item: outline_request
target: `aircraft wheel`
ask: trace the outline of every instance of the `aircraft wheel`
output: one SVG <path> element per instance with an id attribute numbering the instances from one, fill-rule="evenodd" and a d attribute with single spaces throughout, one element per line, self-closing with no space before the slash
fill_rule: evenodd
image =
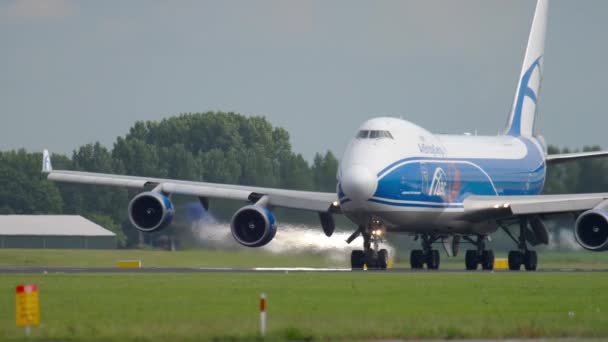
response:
<path id="1" fill-rule="evenodd" d="M 385 249 L 381 249 L 378 253 L 378 266 L 379 268 L 384 270 L 387 268 L 388 262 L 388 251 Z"/>
<path id="2" fill-rule="evenodd" d="M 524 254 L 519 251 L 510 251 L 508 255 L 508 258 L 509 270 L 514 270 L 519 271 L 524 260 Z"/>
<path id="3" fill-rule="evenodd" d="M 536 251 L 527 251 L 524 255 L 523 261 L 524 266 L 527 271 L 535 271 L 537 268 L 537 255 Z"/>
<path id="4" fill-rule="evenodd" d="M 494 254 L 492 250 L 484 250 L 482 254 L 482 260 L 481 262 L 483 271 L 484 270 L 493 270 L 495 257 L 494 258 Z"/>
<path id="5" fill-rule="evenodd" d="M 422 250 L 412 250 L 410 256 L 410 260 L 411 268 L 414 269 L 420 269 L 423 267 L 424 263 L 424 254 Z"/>
<path id="6" fill-rule="evenodd" d="M 477 251 L 475 250 L 467 250 L 465 256 L 465 265 L 467 270 L 476 270 L 478 266 L 478 262 Z"/>
<path id="7" fill-rule="evenodd" d="M 379 268 L 378 263 L 378 257 L 377 253 L 373 250 L 369 250 L 365 255 L 364 259 L 368 269 L 375 269 Z"/>
<path id="8" fill-rule="evenodd" d="M 363 251 L 361 250 L 355 250 L 351 252 L 351 268 L 354 269 L 362 269 L 364 264 L 364 258 L 365 256 Z"/>
<path id="9" fill-rule="evenodd" d="M 427 257 L 427 265 L 428 269 L 439 269 L 440 259 L 439 251 L 437 250 L 431 250 Z"/>

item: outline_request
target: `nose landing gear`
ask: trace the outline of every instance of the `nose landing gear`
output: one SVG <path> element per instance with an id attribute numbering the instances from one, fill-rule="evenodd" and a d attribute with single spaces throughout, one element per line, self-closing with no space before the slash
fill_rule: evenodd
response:
<path id="1" fill-rule="evenodd" d="M 385 231 L 379 226 L 375 225 L 371 225 L 367 227 L 360 226 L 358 231 L 357 231 L 346 241 L 350 243 L 353 240 L 360 234 L 364 239 L 363 250 L 355 250 L 351 252 L 351 269 L 360 269 L 364 268 L 364 264 L 369 269 L 379 269 L 383 270 L 387 268 L 388 262 L 388 251 L 385 249 L 380 249 L 379 244 L 384 241 L 383 236 Z"/>

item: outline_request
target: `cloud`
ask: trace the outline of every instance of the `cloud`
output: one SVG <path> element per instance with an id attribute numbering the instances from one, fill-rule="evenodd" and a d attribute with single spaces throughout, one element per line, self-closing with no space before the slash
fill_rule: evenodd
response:
<path id="1" fill-rule="evenodd" d="M 0 6 L 0 18 L 3 18 L 11 20 L 28 20 L 47 19 L 62 18 L 72 15 L 75 11 L 75 9 L 69 1 L 65 0 L 12 0 Z"/>

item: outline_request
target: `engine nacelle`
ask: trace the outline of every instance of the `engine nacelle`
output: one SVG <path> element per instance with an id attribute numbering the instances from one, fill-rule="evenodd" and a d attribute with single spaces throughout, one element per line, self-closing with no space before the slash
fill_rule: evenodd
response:
<path id="1" fill-rule="evenodd" d="M 150 232 L 162 229 L 170 224 L 174 215 L 174 208 L 172 203 L 169 198 L 162 194 L 157 192 L 146 192 L 136 195 L 131 201 L 128 208 L 129 218 L 132 224 L 139 230 L 145 232 Z"/>
<path id="2" fill-rule="evenodd" d="M 608 250 L 608 212 L 606 202 L 599 206 L 580 215 L 575 223 L 574 233 L 576 241 L 584 248 L 591 251 L 603 251 Z"/>
<path id="3" fill-rule="evenodd" d="M 236 241 L 241 244 L 248 247 L 260 247 L 266 245 L 275 237 L 277 229 L 275 219 L 271 211 L 264 207 L 256 205 L 248 205 L 238 210 L 234 215 L 231 222 L 231 232 Z"/>

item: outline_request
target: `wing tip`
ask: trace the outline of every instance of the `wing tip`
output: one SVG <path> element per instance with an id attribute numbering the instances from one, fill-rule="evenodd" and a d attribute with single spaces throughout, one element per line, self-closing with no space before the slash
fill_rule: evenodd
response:
<path id="1" fill-rule="evenodd" d="M 45 173 L 49 173 L 53 170 L 52 167 L 51 159 L 49 151 L 46 149 L 43 150 L 42 168 L 42 172 Z"/>

